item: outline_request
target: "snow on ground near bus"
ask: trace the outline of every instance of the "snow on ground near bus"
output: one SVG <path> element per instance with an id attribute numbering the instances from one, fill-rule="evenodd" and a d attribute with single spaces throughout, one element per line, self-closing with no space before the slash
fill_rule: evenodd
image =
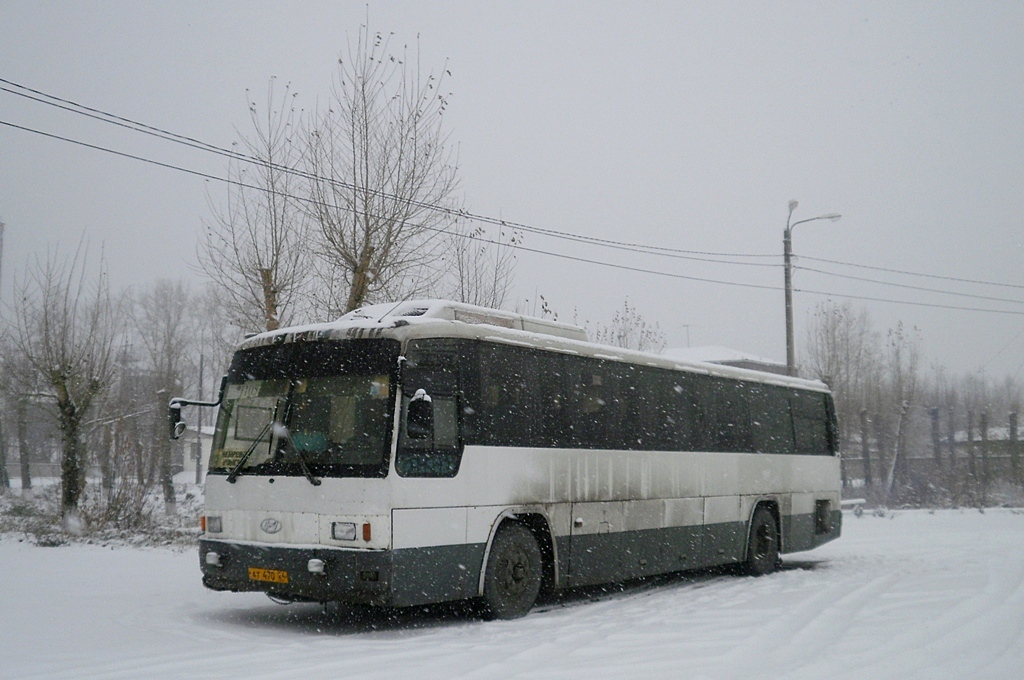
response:
<path id="1" fill-rule="evenodd" d="M 211 593 L 199 585 L 197 555 L 164 549 L 104 548 L 82 545 L 43 549 L 9 537 L 0 540 L 0 672 L 2 678 L 488 678 L 848 678 L 1024 678 L 1024 513 L 1013 510 L 900 512 L 889 518 L 845 515 L 844 538 L 812 552 L 787 558 L 784 571 L 762 578 L 707 574 L 630 585 L 613 594 L 575 593 L 515 621 L 485 623 L 448 608 L 432 608 L 363 617 L 328 616 L 314 605 L 277 606 L 258 594 Z"/>

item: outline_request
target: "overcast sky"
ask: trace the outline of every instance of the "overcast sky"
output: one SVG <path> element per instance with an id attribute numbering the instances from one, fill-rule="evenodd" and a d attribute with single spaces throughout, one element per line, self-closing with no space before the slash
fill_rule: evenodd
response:
<path id="1" fill-rule="evenodd" d="M 799 199 L 794 221 L 837 211 L 843 219 L 799 225 L 793 240 L 800 267 L 976 296 L 965 297 L 871 283 L 798 269 L 795 274 L 797 335 L 802 340 L 810 311 L 825 298 L 810 291 L 931 304 L 1015 312 L 1002 314 L 859 300 L 881 332 L 899 322 L 920 328 L 925 358 L 959 372 L 984 370 L 989 377 L 1024 376 L 1024 8 L 1021 2 L 531 3 L 526 2 L 62 3 L 0 1 L 0 78 L 225 147 L 247 126 L 246 89 L 262 94 L 272 76 L 299 93 L 298 106 L 309 110 L 328 96 L 338 60 L 369 15 L 371 30 L 394 33 L 396 44 L 419 42 L 423 65 L 452 71 L 447 125 L 460 156 L 460 200 L 473 212 L 575 234 L 696 251 L 769 256 L 722 259 L 773 265 L 718 264 L 635 255 L 526 235 L 525 246 L 691 277 L 680 279 L 602 267 L 531 253 L 520 253 L 516 298 L 546 297 L 563 320 L 608 320 L 625 297 L 666 332 L 672 344 L 723 345 L 782 361 L 785 356 L 781 255 L 788 200 Z M 115 286 L 144 285 L 160 277 L 200 280 L 193 267 L 197 235 L 224 185 L 0 125 L 0 219 L 7 223 L 2 286 L 7 298 L 14 272 L 49 245 L 69 249 L 85 234 L 95 255 L 104 248 Z M 138 135 L 0 92 L 0 120 L 223 176 L 224 159 Z M 808 258 L 1005 284 L 990 286 L 861 269 Z M 753 289 L 694 278 L 770 287 Z"/>

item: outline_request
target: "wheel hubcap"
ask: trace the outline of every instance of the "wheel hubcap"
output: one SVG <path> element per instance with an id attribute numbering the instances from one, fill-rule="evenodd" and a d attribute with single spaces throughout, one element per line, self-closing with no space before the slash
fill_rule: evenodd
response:
<path id="1" fill-rule="evenodd" d="M 503 560 L 502 567 L 502 572 L 503 578 L 500 580 L 502 588 L 507 594 L 517 594 L 523 590 L 528 580 L 530 569 L 528 560 L 523 552 L 518 550 L 514 550 Z"/>

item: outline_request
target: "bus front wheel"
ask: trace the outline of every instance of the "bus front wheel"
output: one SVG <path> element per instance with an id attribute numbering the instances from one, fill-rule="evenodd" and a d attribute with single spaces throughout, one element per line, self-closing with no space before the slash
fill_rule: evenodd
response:
<path id="1" fill-rule="evenodd" d="M 746 570 L 749 575 L 760 576 L 774 572 L 779 561 L 779 547 L 777 525 L 774 515 L 768 507 L 762 505 L 755 510 L 751 524 L 747 551 Z"/>
<path id="2" fill-rule="evenodd" d="M 532 533 L 523 525 L 515 522 L 506 522 L 500 526 L 493 540 L 485 572 L 483 597 L 485 610 L 483 615 L 488 619 L 512 619 L 525 616 L 534 605 L 540 589 L 542 577 L 542 556 L 537 542 Z"/>

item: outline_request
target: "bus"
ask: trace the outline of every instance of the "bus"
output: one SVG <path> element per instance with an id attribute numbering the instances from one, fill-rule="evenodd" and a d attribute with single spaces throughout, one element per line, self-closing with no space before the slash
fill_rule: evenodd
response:
<path id="1" fill-rule="evenodd" d="M 276 601 L 406 606 L 476 598 L 486 618 L 516 618 L 529 612 L 540 593 L 728 564 L 759 576 L 775 570 L 783 553 L 808 550 L 840 536 L 840 471 L 834 410 L 828 388 L 820 382 L 706 363 L 692 362 L 587 342 L 585 330 L 571 324 L 452 302 L 425 300 L 362 307 L 334 322 L 266 332 L 246 339 L 235 352 L 216 403 L 171 400 L 171 436 L 182 431 L 181 406 L 220 405 L 206 480 L 199 556 L 204 585 L 217 591 L 263 591 Z"/>

